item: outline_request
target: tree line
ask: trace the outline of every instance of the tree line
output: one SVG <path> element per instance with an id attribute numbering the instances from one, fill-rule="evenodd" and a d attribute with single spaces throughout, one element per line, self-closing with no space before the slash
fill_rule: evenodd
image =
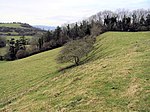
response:
<path id="1" fill-rule="evenodd" d="M 121 9 L 123 10 L 118 10 L 114 12 L 110 11 L 106 11 L 100 12 L 95 15 L 92 16 L 87 19 L 77 23 L 69 24 L 64 25 L 61 27 L 58 26 L 55 30 L 56 31 L 48 31 L 44 36 L 43 34 L 44 43 L 46 43 L 52 47 L 57 47 L 61 46 L 65 43 L 71 40 L 81 39 L 82 38 L 88 35 L 96 36 L 107 31 L 133 31 L 150 31 L 150 10 L 148 9 L 149 10 L 140 9 L 132 11 L 125 10 Z"/>
<path id="2" fill-rule="evenodd" d="M 12 60 L 29 56 L 33 54 L 52 49 L 59 47 L 70 41 L 83 39 L 85 37 L 89 36 L 94 38 L 95 37 L 105 32 L 110 31 L 127 31 L 131 32 L 140 31 L 150 31 L 150 9 L 145 10 L 143 9 L 139 9 L 131 11 L 126 10 L 122 9 L 120 9 L 116 11 L 115 12 L 107 10 L 98 13 L 82 21 L 71 24 L 65 24 L 60 27 L 59 25 L 54 31 L 47 31 L 46 33 L 42 34 L 39 33 L 37 34 L 29 40 L 27 40 L 24 38 L 20 38 L 20 40 L 13 40 L 13 39 L 8 42 L 9 48 L 9 50 L 6 57 L 9 57 L 11 61 Z M 4 46 L 5 45 L 0 45 L 0 46 Z M 0 43 L 4 43 L 2 42 L 0 42 Z M 24 41 L 26 42 L 21 42 Z"/>

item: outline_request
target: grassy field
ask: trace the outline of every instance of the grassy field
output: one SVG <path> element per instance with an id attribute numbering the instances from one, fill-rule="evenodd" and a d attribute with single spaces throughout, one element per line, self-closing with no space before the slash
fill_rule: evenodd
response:
<path id="1" fill-rule="evenodd" d="M 19 60 L 10 62 L 5 62 L 0 64 L 0 111 L 9 111 L 7 112 L 15 111 L 24 112 L 28 111 L 39 112 L 43 111 L 58 112 L 98 112 L 105 111 L 124 112 L 133 111 L 146 112 L 150 111 L 150 44 L 150 32 L 138 32 L 134 33 L 118 32 L 109 32 L 103 34 L 97 38 L 94 50 L 82 61 L 86 62 L 80 66 L 69 68 L 63 71 L 58 71 L 61 69 L 70 65 L 69 63 L 63 65 L 57 64 L 55 59 L 57 55 L 61 48 L 56 49 Z"/>
<path id="2" fill-rule="evenodd" d="M 0 48 L 0 56 L 4 56 L 7 52 L 7 47 L 2 47 L 4 48 Z"/>
<path id="3" fill-rule="evenodd" d="M 19 34 L 16 32 L 0 32 L 0 34 Z"/>
<path id="4" fill-rule="evenodd" d="M 19 28 L 24 28 L 20 25 L 22 24 L 16 23 L 3 23 L 5 24 L 1 23 L 0 26 L 1 27 L 6 27 Z"/>
<path id="5" fill-rule="evenodd" d="M 20 39 L 21 36 L 6 36 L 6 39 L 9 40 L 12 38 L 16 39 L 14 40 Z M 31 38 L 33 37 L 31 36 L 25 36 L 26 39 Z"/>

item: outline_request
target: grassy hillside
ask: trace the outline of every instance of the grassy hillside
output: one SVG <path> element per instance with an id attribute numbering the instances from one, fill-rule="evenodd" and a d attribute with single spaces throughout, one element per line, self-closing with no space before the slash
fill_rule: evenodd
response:
<path id="1" fill-rule="evenodd" d="M 24 28 L 20 25 L 22 24 L 16 23 L 2 23 L 1 22 L 0 27 L 6 27 L 19 28 Z"/>
<path id="2" fill-rule="evenodd" d="M 15 40 L 20 39 L 21 36 L 6 36 L 6 40 L 10 40 L 12 38 L 17 39 Z M 25 36 L 26 39 L 31 38 L 33 37 L 31 36 Z"/>
<path id="3" fill-rule="evenodd" d="M 28 36 L 32 36 L 35 35 L 38 31 L 39 33 L 43 33 L 46 31 L 38 29 L 26 23 L 0 23 L 0 35 L 9 36 L 23 36 L 21 35 Z"/>
<path id="4" fill-rule="evenodd" d="M 9 30 L 10 27 L 10 29 L 13 28 L 23 29 L 26 27 L 22 27 L 21 24 L 17 23 L 0 23 L 0 27 L 3 29 L 0 29 L 0 35 L 19 35 L 19 33 L 14 30 Z M 9 31 L 6 31 L 6 27 L 7 29 Z M 2 30 L 5 29 L 4 31 Z"/>
<path id="5" fill-rule="evenodd" d="M 31 26 L 31 25 L 24 23 L 0 23 L 0 36 L 2 36 L 6 38 L 6 40 L 10 40 L 12 38 L 16 39 L 16 40 L 20 38 L 20 37 L 24 35 L 25 37 L 25 38 L 29 39 L 31 38 L 38 33 L 45 33 L 45 31 L 43 30 L 41 30 Z M 6 54 L 4 53 L 5 51 L 3 50 L 7 48 L 0 48 L 0 55 L 2 54 Z"/>
<path id="6" fill-rule="evenodd" d="M 86 63 L 79 66 L 70 68 L 60 72 L 59 70 L 71 64 L 61 65 L 57 64 L 55 60 L 56 56 L 59 52 L 60 48 L 32 56 L 24 59 L 11 62 L 0 63 L 0 105 L 1 111 L 19 111 L 23 112 L 28 111 L 50 111 L 54 112 L 58 111 L 63 112 L 88 112 L 95 111 L 93 112 L 108 111 L 144 111 L 150 111 L 150 71 L 150 32 L 122 33 L 124 32 L 108 32 L 98 37 L 95 46 L 94 50 L 90 53 L 86 59 Z"/>

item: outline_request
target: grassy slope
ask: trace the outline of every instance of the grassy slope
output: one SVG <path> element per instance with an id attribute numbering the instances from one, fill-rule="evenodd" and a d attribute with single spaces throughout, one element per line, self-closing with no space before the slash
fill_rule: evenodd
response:
<path id="1" fill-rule="evenodd" d="M 6 36 L 6 39 L 9 40 L 12 38 L 16 39 L 20 39 L 21 36 Z M 33 37 L 31 36 L 25 36 L 26 39 L 31 38 Z"/>
<path id="2" fill-rule="evenodd" d="M 88 62 L 84 64 L 77 67 L 71 68 L 62 72 L 58 72 L 59 68 L 67 65 L 59 65 L 55 62 L 55 58 L 57 54 L 60 49 L 57 49 L 43 53 L 24 59 L 12 62 L 0 63 L 0 105 L 1 109 L 8 111 L 42 111 L 66 111 L 70 112 L 79 111 L 93 111 L 97 112 L 102 111 L 150 111 L 150 87 L 149 83 L 150 75 L 150 32 L 127 33 L 109 32 L 98 37 L 95 45 L 95 49 L 91 52 L 87 58 Z"/>
<path id="3" fill-rule="evenodd" d="M 0 27 L 4 27 L 17 28 L 23 28 L 23 29 L 26 27 L 22 27 L 21 24 L 17 23 L 2 23 L 4 24 L 0 24 Z M 11 38 L 18 39 L 22 36 L 6 36 L 6 40 L 10 40 Z M 4 50 L 7 48 L 0 48 L 0 54 L 5 54 L 6 51 Z M 14 34 L 19 34 L 16 32 L 0 32 L 0 33 L 5 34 L 9 33 Z M 28 39 L 29 38 L 32 38 L 32 36 L 24 36 Z"/>
<path id="4" fill-rule="evenodd" d="M 4 24 L 0 24 L 0 27 L 6 27 L 19 28 L 24 28 L 20 25 L 22 24 L 16 23 L 2 23 Z"/>
<path id="5" fill-rule="evenodd" d="M 28 29 L 28 28 L 20 26 L 22 25 L 18 23 L 4 23 L 2 24 L 1 22 L 0 27 L 4 27 L 15 28 Z M 22 36 L 21 35 L 19 36 L 6 36 L 6 39 L 9 39 L 13 37 L 13 38 L 18 39 Z M 19 34 L 16 32 L 0 32 L 0 33 L 5 34 L 11 33 L 12 34 Z M 30 38 L 33 36 L 26 36 L 24 37 Z"/>

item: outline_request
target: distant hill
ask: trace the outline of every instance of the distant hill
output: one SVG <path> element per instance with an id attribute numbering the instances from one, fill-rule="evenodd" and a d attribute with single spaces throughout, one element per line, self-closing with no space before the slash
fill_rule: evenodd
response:
<path id="1" fill-rule="evenodd" d="M 98 36 L 93 51 L 87 55 L 86 63 L 75 67 L 71 67 L 71 64 L 60 64 L 56 63 L 56 57 L 61 49 L 62 48 L 58 48 L 29 57 L 19 60 L 8 62 L 0 62 L 0 112 L 7 112 L 11 111 L 24 112 L 30 111 L 37 112 L 104 112 L 134 112 L 132 111 L 141 112 L 149 112 L 150 108 L 149 103 L 150 105 L 150 87 L 149 83 L 150 79 L 150 45 L 149 47 L 150 40 L 149 36 L 150 32 L 109 32 Z M 60 69 L 67 68 L 69 69 L 60 72 Z"/>
<path id="2" fill-rule="evenodd" d="M 40 25 L 36 25 L 32 27 L 34 27 L 39 28 L 43 30 L 48 30 L 46 31 L 51 30 L 55 30 L 57 28 L 54 26 L 48 26 Z"/>
<path id="3" fill-rule="evenodd" d="M 34 35 L 38 32 L 44 33 L 45 31 L 41 29 L 37 28 L 34 27 L 26 23 L 20 23 L 14 22 L 12 23 L 0 23 L 0 35 L 9 36 L 23 36 L 21 35 L 28 36 L 33 36 Z"/>

